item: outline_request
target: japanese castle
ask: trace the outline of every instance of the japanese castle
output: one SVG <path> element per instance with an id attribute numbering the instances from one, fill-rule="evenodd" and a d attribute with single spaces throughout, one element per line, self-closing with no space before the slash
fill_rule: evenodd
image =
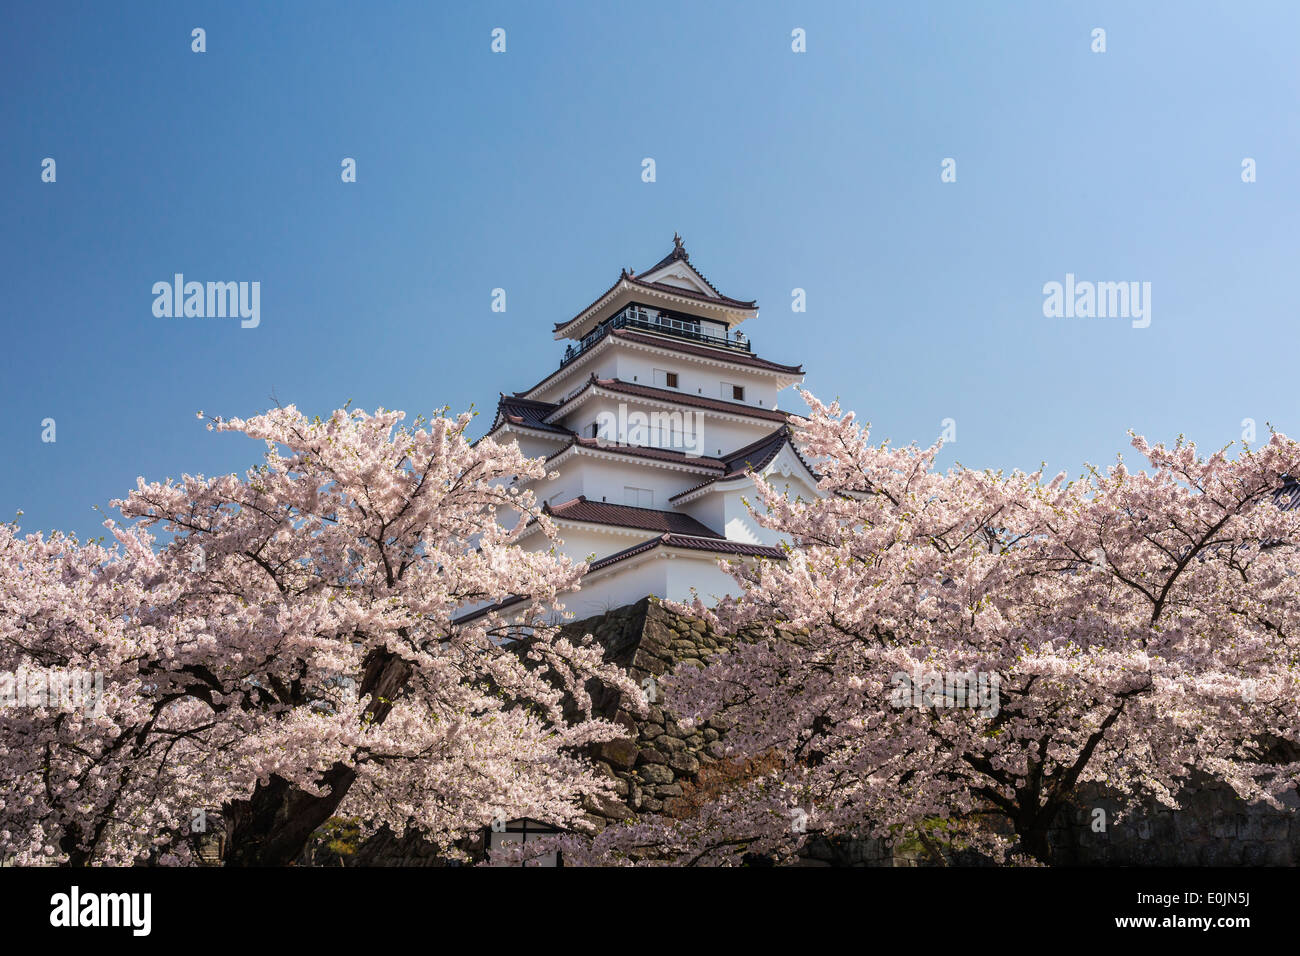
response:
<path id="1" fill-rule="evenodd" d="M 529 485 L 563 539 L 562 552 L 590 563 L 579 593 L 566 597 L 566 608 L 581 618 L 653 596 L 690 601 L 693 587 L 706 602 L 735 590 L 735 581 L 717 565 L 718 559 L 783 558 L 777 535 L 755 522 L 742 499 L 757 503 L 750 471 L 761 473 L 789 495 L 816 496 L 817 478 L 794 444 L 777 396 L 803 379 L 803 368 L 759 358 L 740 325 L 758 314 L 757 304 L 723 295 L 693 265 L 678 235 L 673 248 L 665 258 L 639 274 L 625 268 L 614 284 L 572 318 L 554 325 L 554 338 L 569 341 L 558 366 L 529 389 L 501 397 L 489 435 L 498 441 L 514 440 L 528 456 L 544 458 L 553 477 Z M 519 542 L 526 548 L 550 548 L 551 541 L 534 526 Z"/>

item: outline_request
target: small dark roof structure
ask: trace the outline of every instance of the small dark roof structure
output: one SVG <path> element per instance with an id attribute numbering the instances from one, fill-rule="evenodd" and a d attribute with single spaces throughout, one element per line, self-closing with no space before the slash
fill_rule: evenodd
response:
<path id="1" fill-rule="evenodd" d="M 517 396 L 507 396 L 501 393 L 497 411 L 497 418 L 493 426 L 493 430 L 507 423 L 522 427 L 564 435 L 573 435 L 571 431 L 562 427 L 547 423 L 545 419 L 559 407 L 555 404 L 528 399 Z"/>
<path id="2" fill-rule="evenodd" d="M 584 495 L 557 505 L 547 506 L 543 509 L 548 515 L 565 520 L 584 522 L 631 529 L 637 529 L 718 539 L 723 537 L 692 517 L 683 513 L 602 502 L 591 501 Z"/>
<path id="3" fill-rule="evenodd" d="M 1300 509 L 1300 480 L 1288 475 L 1283 477 L 1283 484 L 1273 494 L 1274 501 L 1279 508 L 1287 511 Z"/>
<path id="4" fill-rule="evenodd" d="M 785 425 L 766 436 L 722 458 L 724 469 L 722 474 L 710 478 L 674 496 L 670 500 L 675 501 L 714 483 L 741 477 L 750 471 L 760 471 L 773 461 L 783 448 L 788 445 L 802 464 L 815 479 L 819 476 L 803 457 L 794 443 L 791 427 Z"/>
<path id="5" fill-rule="evenodd" d="M 792 413 L 772 408 L 756 406 L 740 402 L 709 398 L 672 389 L 629 382 L 616 378 L 598 379 L 594 372 L 583 387 L 552 407 L 556 411 L 591 387 L 598 387 L 612 392 L 726 413 L 778 422 L 786 422 Z"/>
<path id="6" fill-rule="evenodd" d="M 666 533 L 658 537 L 631 547 L 591 563 L 589 571 L 594 571 L 661 547 L 671 547 L 704 552 L 784 560 L 786 554 L 780 547 L 757 545 L 714 537 L 702 537 Z"/>
<path id="7" fill-rule="evenodd" d="M 700 469 L 721 472 L 725 470 L 724 462 L 717 458 L 691 455 L 683 452 L 651 446 L 624 445 L 598 439 L 575 436 L 570 442 L 545 460 L 549 462 L 575 447 L 610 453 L 692 466 Z"/>
<path id="8" fill-rule="evenodd" d="M 641 275 L 651 275 L 666 266 L 678 261 L 684 262 L 692 273 L 710 290 L 711 294 L 666 283 L 641 279 L 635 271 L 623 268 L 617 281 L 572 318 L 554 324 L 553 331 L 557 333 L 573 324 L 616 289 L 622 282 L 663 293 L 680 296 L 718 305 L 723 305 L 742 310 L 756 310 L 757 306 L 756 300 L 741 300 L 723 294 L 690 262 L 681 237 L 675 233 L 673 250 L 667 255 L 648 269 L 642 271 Z"/>

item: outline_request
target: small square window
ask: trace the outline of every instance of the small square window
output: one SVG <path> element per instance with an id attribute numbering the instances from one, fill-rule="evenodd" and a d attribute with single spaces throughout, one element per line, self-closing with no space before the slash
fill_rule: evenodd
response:
<path id="1" fill-rule="evenodd" d="M 745 390 L 743 386 L 733 385 L 732 387 L 732 399 L 739 401 L 744 401 L 745 395 Z"/>
<path id="2" fill-rule="evenodd" d="M 630 506 L 648 508 L 653 508 L 654 504 L 653 495 L 653 490 L 649 489 L 638 488 L 630 486 L 625 486 L 625 504 Z"/>
<path id="3" fill-rule="evenodd" d="M 656 385 L 663 387 L 674 388 L 678 388 L 678 373 L 659 369 L 654 369 L 654 380 Z"/>

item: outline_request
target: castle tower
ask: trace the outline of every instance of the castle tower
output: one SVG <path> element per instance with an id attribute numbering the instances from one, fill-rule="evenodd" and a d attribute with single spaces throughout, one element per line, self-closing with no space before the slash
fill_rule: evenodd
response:
<path id="1" fill-rule="evenodd" d="M 816 477 L 792 443 L 786 413 L 777 405 L 780 391 L 803 381 L 803 368 L 759 358 L 740 325 L 758 315 L 757 303 L 724 296 L 693 266 L 679 236 L 670 254 L 640 274 L 625 269 L 615 283 L 575 316 L 554 326 L 554 338 L 568 341 L 559 366 L 530 388 L 501 397 L 489 435 L 498 441 L 513 440 L 530 456 L 543 457 L 559 477 L 534 483 L 532 489 L 558 527 L 567 555 L 592 560 L 579 593 L 565 603 L 580 618 L 653 595 L 689 601 L 692 586 L 707 600 L 736 590 L 732 578 L 716 566 L 718 558 L 783 558 L 775 535 L 752 519 L 742 499 L 754 500 L 748 469 L 779 480 L 789 494 L 816 495 Z M 520 540 L 524 547 L 550 547 L 544 535 L 534 532 Z"/>

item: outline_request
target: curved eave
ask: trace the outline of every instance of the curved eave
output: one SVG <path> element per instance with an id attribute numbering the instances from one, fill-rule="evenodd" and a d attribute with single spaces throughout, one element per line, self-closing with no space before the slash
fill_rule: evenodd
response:
<path id="1" fill-rule="evenodd" d="M 805 484 L 816 490 L 820 479 L 791 440 L 787 438 L 772 454 L 753 468 L 739 474 L 732 473 L 707 479 L 699 484 L 668 499 L 676 508 L 709 494 L 734 490 L 752 483 L 752 475 L 757 474 L 767 477 L 772 473 L 773 465 L 788 448 L 798 464 L 802 467 Z"/>
<path id="2" fill-rule="evenodd" d="M 609 348 L 612 341 L 623 346 L 675 358 L 687 358 L 705 366 L 744 370 L 749 373 L 769 376 L 775 379 L 778 390 L 803 381 L 805 374 L 801 366 L 783 366 L 760 359 L 758 364 L 739 357 L 737 353 L 703 347 L 689 350 L 664 339 L 662 345 L 650 335 L 634 339 L 628 334 L 629 330 L 621 329 L 608 334 L 581 355 L 550 374 L 527 390 L 513 393 L 518 398 L 528 398 L 576 373 L 580 373 L 589 362 Z"/>
<path id="3" fill-rule="evenodd" d="M 511 432 L 544 439 L 552 440 L 558 443 L 566 443 L 571 441 L 574 436 L 572 432 L 563 432 L 534 428 L 524 425 L 520 425 L 508 422 L 493 425 L 493 426 L 483 437 L 490 437 L 500 432 Z"/>
<path id="4" fill-rule="evenodd" d="M 745 544 L 724 539 L 719 543 L 728 550 L 719 550 L 717 539 L 695 539 L 694 543 L 702 546 L 690 547 L 691 536 L 664 534 L 634 545 L 624 550 L 592 562 L 582 580 L 595 580 L 609 573 L 614 573 L 652 559 L 695 559 L 715 562 L 720 559 L 745 560 L 786 560 L 786 553 L 777 547 Z M 492 605 L 469 612 L 453 619 L 453 624 L 463 625 L 486 616 L 530 603 L 526 597 L 510 596 Z M 714 542 L 711 547 L 705 542 Z M 581 594 L 581 585 L 576 593 Z"/>
<path id="5" fill-rule="evenodd" d="M 606 460 L 624 462 L 633 461 L 641 465 L 702 474 L 717 474 L 722 468 L 721 462 L 711 458 L 704 457 L 694 458 L 683 456 L 679 459 L 662 457 L 636 453 L 637 446 L 624 446 L 594 447 L 573 442 L 546 459 L 545 464 L 548 468 L 557 467 L 571 455 L 586 455 Z"/>
<path id="6" fill-rule="evenodd" d="M 752 478 L 748 473 L 734 478 L 726 479 L 710 479 L 667 500 L 678 506 L 687 504 L 712 493 L 735 490 L 753 484 Z"/>
<path id="7" fill-rule="evenodd" d="M 580 339 L 606 318 L 634 300 L 651 302 L 658 301 L 674 309 L 696 313 L 725 323 L 729 328 L 759 314 L 756 302 L 746 302 L 721 296 L 715 298 L 654 283 L 643 282 L 625 274 L 592 304 L 570 320 L 555 325 L 553 331 L 555 340 L 569 338 Z"/>
<path id="8" fill-rule="evenodd" d="M 690 394 L 675 395 L 666 391 L 658 395 L 643 394 L 638 391 L 624 390 L 597 380 L 589 379 L 582 389 L 560 403 L 556 410 L 546 417 L 546 422 L 551 423 L 564 420 L 590 398 L 607 398 L 624 401 L 631 399 L 651 407 L 676 408 L 686 407 L 723 421 L 751 424 L 781 420 L 789 417 L 790 413 L 758 406 L 747 406 L 737 402 L 724 404 L 734 405 L 734 409 L 720 409 L 711 404 L 697 403 Z"/>
<path id="9" fill-rule="evenodd" d="M 799 383 L 806 376 L 801 366 L 787 366 L 754 356 L 750 353 L 740 353 L 687 342 L 675 342 L 669 338 L 630 329 L 617 329 L 605 336 L 605 339 L 616 339 L 632 347 L 678 357 L 687 356 L 709 365 L 743 368 L 753 373 L 770 375 L 787 384 Z"/>
<path id="10" fill-rule="evenodd" d="M 652 557 L 679 557 L 698 558 L 714 561 L 721 559 L 753 559 L 786 560 L 785 553 L 778 547 L 753 545 L 736 541 L 698 538 L 682 535 L 664 534 L 593 562 L 584 578 L 593 577 L 610 568 L 624 568 Z"/>

